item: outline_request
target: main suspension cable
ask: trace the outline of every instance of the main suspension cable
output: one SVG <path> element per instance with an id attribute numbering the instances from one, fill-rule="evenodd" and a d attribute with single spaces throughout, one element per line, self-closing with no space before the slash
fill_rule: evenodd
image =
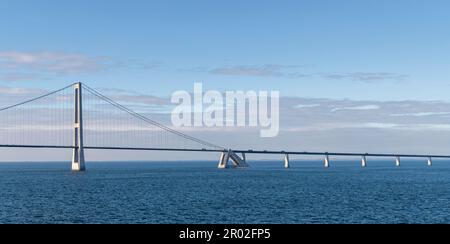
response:
<path id="1" fill-rule="evenodd" d="M 32 99 L 16 104 L 3 108 L 0 109 L 0 112 L 17 107 L 28 103 L 33 102 L 40 99 L 47 97 L 62 91 L 68 88 L 73 86 L 75 84 L 72 84 L 58 90 L 53 91 L 49 93 Z"/>
<path id="2" fill-rule="evenodd" d="M 99 92 L 92 88 L 84 84 L 81 85 L 87 90 L 87 91 L 117 108 L 129 114 L 138 119 L 151 124 L 163 130 L 184 138 L 195 142 L 205 146 L 221 149 L 225 150 L 225 148 L 203 140 L 187 135 L 181 132 L 175 130 L 155 121 L 144 116 L 124 106 L 105 96 Z"/>

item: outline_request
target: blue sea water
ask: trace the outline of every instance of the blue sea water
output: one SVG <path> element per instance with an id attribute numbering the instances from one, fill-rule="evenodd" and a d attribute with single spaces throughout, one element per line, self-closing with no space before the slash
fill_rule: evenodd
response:
<path id="1" fill-rule="evenodd" d="M 218 170 L 215 162 L 119 162 L 87 163 L 88 171 L 84 173 L 71 173 L 69 163 L 0 163 L 0 223 L 450 223 L 450 162 L 436 161 L 433 167 L 427 167 L 424 161 L 403 161 L 402 167 L 394 167 L 393 162 L 369 161 L 369 167 L 362 169 L 356 161 L 335 161 L 330 169 L 324 169 L 319 161 L 294 161 L 291 169 L 283 169 L 281 162 L 253 162 L 251 168 Z"/>

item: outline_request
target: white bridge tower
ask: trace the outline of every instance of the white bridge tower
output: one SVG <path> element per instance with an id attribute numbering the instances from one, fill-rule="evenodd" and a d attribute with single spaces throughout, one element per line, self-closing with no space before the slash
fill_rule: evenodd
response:
<path id="1" fill-rule="evenodd" d="M 83 129 L 82 106 L 82 83 L 75 83 L 74 86 L 75 95 L 74 106 L 75 119 L 74 124 L 74 132 L 73 145 L 74 147 L 73 152 L 72 167 L 72 171 L 78 172 L 81 171 L 85 171 L 84 149 L 83 146 Z"/>

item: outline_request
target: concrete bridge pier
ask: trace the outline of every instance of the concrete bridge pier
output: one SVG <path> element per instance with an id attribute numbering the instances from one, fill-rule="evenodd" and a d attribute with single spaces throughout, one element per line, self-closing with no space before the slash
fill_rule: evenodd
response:
<path id="1" fill-rule="evenodd" d="M 239 157 L 237 154 L 230 149 L 226 152 L 223 152 L 221 155 L 218 168 L 220 169 L 224 169 L 228 167 L 228 163 L 231 159 L 233 166 L 234 167 L 236 168 L 241 167 L 248 167 L 248 166 L 245 160 L 245 155 L 244 157 L 243 155 L 244 159 Z"/>
<path id="2" fill-rule="evenodd" d="M 427 164 L 428 166 L 432 166 L 433 165 L 432 158 L 433 157 L 428 157 Z"/>
<path id="3" fill-rule="evenodd" d="M 367 167 L 367 159 L 365 155 L 363 155 L 361 161 L 361 166 L 364 167 L 362 168 Z"/>
<path id="4" fill-rule="evenodd" d="M 400 167 L 401 165 L 401 160 L 399 156 L 396 157 L 396 162 L 395 163 L 397 167 Z"/>
<path id="5" fill-rule="evenodd" d="M 285 154 L 284 161 L 284 166 L 286 169 L 290 168 L 290 161 L 289 154 Z"/>
<path id="6" fill-rule="evenodd" d="M 328 154 L 325 155 L 324 166 L 325 168 L 329 168 L 330 166 L 330 159 Z"/>
<path id="7" fill-rule="evenodd" d="M 227 152 L 222 152 L 219 163 L 218 167 L 219 169 L 223 169 L 227 168 L 227 166 L 229 159 L 229 153 Z"/>

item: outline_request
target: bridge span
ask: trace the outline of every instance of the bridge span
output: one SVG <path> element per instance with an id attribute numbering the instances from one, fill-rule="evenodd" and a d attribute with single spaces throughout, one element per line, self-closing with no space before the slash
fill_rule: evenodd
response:
<path id="1" fill-rule="evenodd" d="M 62 100 L 66 101 L 72 99 L 70 105 L 65 109 L 72 111 L 69 126 L 72 143 L 62 143 L 54 142 L 47 144 L 40 142 L 30 143 L 31 139 L 24 131 L 21 142 L 17 142 L 18 136 L 12 135 L 12 140 L 0 141 L 0 148 L 68 149 L 73 150 L 72 171 L 82 171 L 86 170 L 85 163 L 84 150 L 114 150 L 147 151 L 188 152 L 220 153 L 219 168 L 236 167 L 248 167 L 246 156 L 252 154 L 277 155 L 284 157 L 284 168 L 290 168 L 290 156 L 294 155 L 315 156 L 320 156 L 324 158 L 324 167 L 330 167 L 330 157 L 361 157 L 361 167 L 367 167 L 367 157 L 394 158 L 396 167 L 401 165 L 401 158 L 422 158 L 426 160 L 428 166 L 432 166 L 433 159 L 450 159 L 450 155 L 438 155 L 375 153 L 318 152 L 238 149 L 231 149 L 191 136 L 168 127 L 130 109 L 82 83 L 75 83 L 66 87 L 26 101 L 0 109 L 0 118 L 9 118 L 1 115 L 15 109 L 21 111 L 23 117 L 30 117 L 31 110 L 23 107 L 45 99 L 50 99 L 49 102 L 30 106 L 36 110 L 39 109 L 48 113 L 49 109 L 49 104 L 53 104 L 60 113 L 65 112 L 60 105 L 54 105 L 56 101 Z M 134 122 L 138 121 L 143 128 L 134 131 L 129 123 L 122 123 L 122 138 L 131 135 L 147 140 L 143 146 L 126 146 L 124 142 L 122 146 L 108 145 L 112 141 L 109 137 L 101 143 L 90 137 L 89 143 L 85 145 L 85 137 L 96 130 L 101 131 L 105 129 L 107 123 L 93 119 L 95 123 L 88 124 L 91 128 L 85 131 L 83 101 L 83 90 L 87 91 L 90 97 L 95 98 L 95 102 L 90 102 L 93 107 L 87 115 L 92 117 L 93 111 L 101 113 L 106 105 L 115 109 L 114 113 L 120 112 L 132 118 Z M 2 125 L 0 120 L 0 132 L 5 131 L 1 127 L 16 128 L 15 121 L 11 119 L 7 125 Z M 171 146 L 167 138 L 172 137 L 178 146 Z M 33 128 L 34 121 L 30 121 L 30 128 Z M 107 118 L 111 120 L 118 119 L 113 117 Z M 51 119 L 45 123 L 55 122 Z M 47 128 L 53 129 L 51 123 Z M 17 120 L 17 116 L 10 116 Z M 68 89 L 73 89 L 71 94 Z M 0 134 L 0 140 L 4 137 Z M 153 138 L 149 142 L 147 138 Z M 184 143 L 180 146 L 180 141 Z"/>
<path id="2" fill-rule="evenodd" d="M 330 161 L 329 157 L 361 157 L 361 163 L 362 167 L 367 167 L 367 157 L 390 158 L 394 158 L 396 161 L 396 166 L 400 166 L 400 158 L 422 158 L 427 160 L 428 166 L 432 166 L 432 159 L 450 159 L 450 155 L 433 155 L 411 154 L 396 154 L 374 153 L 357 153 L 335 152 L 318 152 L 296 151 L 259 150 L 234 150 L 230 149 L 226 150 L 214 149 L 194 149 L 172 148 L 143 148 L 135 147 L 137 148 L 129 147 L 96 147 L 84 146 L 83 150 L 111 150 L 134 151 L 156 151 L 179 152 L 193 152 L 216 153 L 220 153 L 225 154 L 230 153 L 241 154 L 244 162 L 247 155 L 251 154 L 272 155 L 280 155 L 285 156 L 284 160 L 286 169 L 290 167 L 289 155 L 310 156 L 324 156 L 324 167 L 330 167 Z M 0 145 L 0 148 L 23 148 L 46 149 L 76 149 L 76 146 L 61 146 L 39 145 Z M 243 167 L 239 163 L 232 166 L 236 167 Z"/>

